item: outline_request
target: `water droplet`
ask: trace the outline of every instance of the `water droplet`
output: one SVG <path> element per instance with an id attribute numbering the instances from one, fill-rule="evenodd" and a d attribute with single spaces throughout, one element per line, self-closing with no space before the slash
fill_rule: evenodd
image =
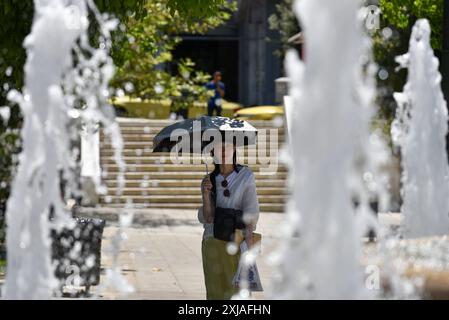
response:
<path id="1" fill-rule="evenodd" d="M 84 68 L 82 72 L 84 78 L 89 78 L 92 74 L 92 70 L 89 68 Z"/>
<path id="2" fill-rule="evenodd" d="M 385 80 L 388 79 L 389 75 L 388 71 L 385 69 L 383 68 L 379 70 L 378 75 L 381 80 Z"/>
<path id="3" fill-rule="evenodd" d="M 128 227 L 132 224 L 133 218 L 133 214 L 121 214 L 120 217 L 120 225 L 123 227 Z"/>
<path id="4" fill-rule="evenodd" d="M 6 76 L 9 77 L 12 75 L 13 69 L 10 65 L 6 70 L 5 73 Z"/>
<path id="5" fill-rule="evenodd" d="M 5 125 L 8 121 L 10 117 L 10 108 L 7 106 L 3 106 L 5 107 L 0 107 L 0 117 L 2 118 Z"/>
<path id="6" fill-rule="evenodd" d="M 276 116 L 273 120 L 272 122 L 274 127 L 280 128 L 281 127 L 285 124 L 284 123 L 283 117 L 279 116 Z"/>
<path id="7" fill-rule="evenodd" d="M 122 97 L 126 96 L 125 95 L 125 93 L 123 89 L 117 89 L 116 92 L 116 96 L 121 98 Z"/>
<path id="8" fill-rule="evenodd" d="M 248 299 L 250 297 L 250 293 L 248 289 L 242 289 L 240 292 L 240 296 L 244 299 Z"/>
<path id="9" fill-rule="evenodd" d="M 387 40 L 392 36 L 393 32 L 391 28 L 387 27 L 385 27 L 382 31 L 382 36 L 383 36 L 385 40 Z"/>
<path id="10" fill-rule="evenodd" d="M 163 86 L 159 84 L 156 84 L 154 88 L 156 94 L 162 94 L 164 91 L 165 90 Z"/>
<path id="11" fill-rule="evenodd" d="M 367 182 L 371 182 L 373 179 L 373 174 L 370 172 L 365 172 L 363 176 L 364 181 Z"/>
<path id="12" fill-rule="evenodd" d="M 75 109 L 70 109 L 68 112 L 69 117 L 74 118 L 72 119 L 76 119 L 80 117 L 80 113 L 79 110 Z"/>
<path id="13" fill-rule="evenodd" d="M 131 82 L 127 82 L 124 87 L 127 92 L 133 92 L 134 90 L 134 86 Z"/>
<path id="14" fill-rule="evenodd" d="M 227 245 L 227 251 L 229 255 L 235 255 L 238 251 L 238 247 L 236 243 L 234 242 L 229 242 Z"/>
<path id="15" fill-rule="evenodd" d="M 147 188 L 149 184 L 148 181 L 144 181 L 140 183 L 140 187 L 145 188 Z"/>

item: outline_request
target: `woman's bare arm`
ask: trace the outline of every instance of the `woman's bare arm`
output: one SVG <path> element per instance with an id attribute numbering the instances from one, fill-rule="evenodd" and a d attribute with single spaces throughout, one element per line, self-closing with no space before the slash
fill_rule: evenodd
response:
<path id="1" fill-rule="evenodd" d="M 208 175 L 203 179 L 201 187 L 203 206 L 203 212 L 205 223 L 213 223 L 214 212 L 213 207 L 213 201 L 211 198 L 212 184 L 210 179 L 210 175 Z"/>

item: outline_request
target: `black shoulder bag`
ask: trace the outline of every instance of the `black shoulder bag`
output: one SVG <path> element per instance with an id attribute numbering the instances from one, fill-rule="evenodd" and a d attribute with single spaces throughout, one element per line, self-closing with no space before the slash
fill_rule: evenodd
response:
<path id="1" fill-rule="evenodd" d="M 234 241 L 235 229 L 244 229 L 245 225 L 243 221 L 243 211 L 231 208 L 225 208 L 217 207 L 216 202 L 217 197 L 216 190 L 216 177 L 219 172 L 214 170 L 211 175 L 212 191 L 213 202 L 214 210 L 214 221 L 213 219 L 214 227 L 213 226 L 214 234 L 214 238 L 225 241 Z"/>

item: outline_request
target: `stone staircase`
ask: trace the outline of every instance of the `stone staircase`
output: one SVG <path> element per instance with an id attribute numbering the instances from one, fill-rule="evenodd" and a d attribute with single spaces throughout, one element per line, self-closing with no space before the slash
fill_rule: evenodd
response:
<path id="1" fill-rule="evenodd" d="M 103 173 L 103 178 L 108 188 L 108 193 L 100 198 L 100 205 L 112 207 L 123 206 L 127 203 L 133 203 L 135 207 L 144 208 L 160 208 L 197 209 L 201 204 L 200 183 L 206 172 L 205 164 L 174 164 L 170 160 L 170 153 L 152 153 L 152 141 L 154 136 L 164 127 L 172 123 L 172 120 L 155 120 L 118 118 L 124 142 L 123 158 L 127 167 L 125 174 L 125 187 L 121 196 L 117 196 L 117 181 L 118 169 L 113 157 L 113 150 L 111 144 L 101 131 L 100 136 L 100 163 Z M 277 170 L 269 174 L 259 172 L 261 167 L 268 166 L 259 162 L 255 164 L 248 164 L 255 174 L 261 212 L 283 212 L 286 195 L 285 181 L 288 173 L 286 167 L 279 163 Z M 276 129 L 272 121 L 253 121 L 251 123 L 258 129 Z M 284 128 L 278 128 L 279 148 L 284 140 Z M 244 151 L 245 159 L 247 159 L 247 151 Z M 209 171 L 213 169 L 213 165 L 209 165 Z"/>

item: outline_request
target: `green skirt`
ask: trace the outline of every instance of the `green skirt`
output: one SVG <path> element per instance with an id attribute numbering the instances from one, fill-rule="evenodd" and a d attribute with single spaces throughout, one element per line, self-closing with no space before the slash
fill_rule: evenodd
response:
<path id="1" fill-rule="evenodd" d="M 207 300 L 228 300 L 239 291 L 237 287 L 233 286 L 232 281 L 237 271 L 240 258 L 240 250 L 234 255 L 227 254 L 227 246 L 228 242 L 212 238 L 208 238 L 202 240 L 202 255 L 204 276 L 207 296 Z"/>

